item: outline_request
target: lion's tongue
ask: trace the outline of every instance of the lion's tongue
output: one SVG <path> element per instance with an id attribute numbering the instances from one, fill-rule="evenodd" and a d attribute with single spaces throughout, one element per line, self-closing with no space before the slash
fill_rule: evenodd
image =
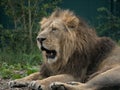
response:
<path id="1" fill-rule="evenodd" d="M 47 58 L 54 58 L 54 56 L 55 58 L 54 53 L 50 52 L 48 53 L 47 54 Z"/>

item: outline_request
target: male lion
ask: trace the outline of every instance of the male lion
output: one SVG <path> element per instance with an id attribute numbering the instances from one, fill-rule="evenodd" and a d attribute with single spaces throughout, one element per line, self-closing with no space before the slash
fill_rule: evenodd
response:
<path id="1" fill-rule="evenodd" d="M 41 71 L 30 75 L 21 79 L 14 80 L 9 82 L 10 87 L 18 87 L 27 86 L 32 89 L 37 90 L 97 90 L 103 88 L 103 87 L 118 86 L 120 85 L 120 47 L 117 46 L 111 39 L 104 37 L 98 37 L 93 29 L 86 24 L 83 20 L 79 18 L 72 12 L 68 10 L 55 10 L 57 11 L 53 12 L 51 16 L 47 18 L 43 18 L 41 22 L 40 21 L 41 26 L 41 30 L 37 37 L 37 39 L 38 47 L 42 50 L 42 54 L 44 59 L 44 62 L 41 68 Z"/>

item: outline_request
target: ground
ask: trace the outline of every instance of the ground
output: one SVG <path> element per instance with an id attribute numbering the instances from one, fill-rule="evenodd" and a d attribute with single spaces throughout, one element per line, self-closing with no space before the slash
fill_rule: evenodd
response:
<path id="1" fill-rule="evenodd" d="M 12 89 L 14 88 L 9 88 L 7 84 L 8 81 L 9 83 L 10 79 L 4 79 L 0 78 L 0 90 L 28 90 L 28 87 L 27 89 L 25 88 L 20 88 L 22 89 L 16 88 Z"/>
<path id="2" fill-rule="evenodd" d="M 1 68 L 0 69 L 1 70 L 0 75 L 0 90 L 31 90 L 27 88 L 28 89 L 24 88 L 20 89 L 16 88 L 12 89 L 14 88 L 9 88 L 7 84 L 9 81 L 19 78 L 23 77 L 30 74 L 39 70 L 39 66 L 25 65 L 28 67 L 24 68 L 26 67 L 22 68 L 21 69 L 21 65 L 10 65 L 6 64 L 4 65 L 0 65 Z"/>

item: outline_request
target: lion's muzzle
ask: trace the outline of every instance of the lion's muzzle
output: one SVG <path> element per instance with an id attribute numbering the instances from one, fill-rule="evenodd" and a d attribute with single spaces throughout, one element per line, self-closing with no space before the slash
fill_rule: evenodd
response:
<path id="1" fill-rule="evenodd" d="M 42 42 L 47 38 L 41 37 L 37 37 L 37 41 L 41 43 L 42 45 Z"/>
<path id="2" fill-rule="evenodd" d="M 51 61 L 55 61 L 57 56 L 57 51 L 53 49 L 51 49 L 43 43 L 46 41 L 46 38 L 41 37 L 37 37 L 38 46 L 41 50 L 41 51 L 45 52 L 45 55 L 48 61 L 50 60 Z"/>

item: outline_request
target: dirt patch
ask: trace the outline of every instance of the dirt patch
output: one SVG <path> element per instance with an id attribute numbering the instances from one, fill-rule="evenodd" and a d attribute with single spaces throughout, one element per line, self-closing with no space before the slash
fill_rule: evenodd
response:
<path id="1" fill-rule="evenodd" d="M 30 90 L 32 89 L 24 88 L 12 88 L 8 87 L 7 83 L 11 80 L 9 79 L 4 79 L 0 78 L 0 90 Z"/>

